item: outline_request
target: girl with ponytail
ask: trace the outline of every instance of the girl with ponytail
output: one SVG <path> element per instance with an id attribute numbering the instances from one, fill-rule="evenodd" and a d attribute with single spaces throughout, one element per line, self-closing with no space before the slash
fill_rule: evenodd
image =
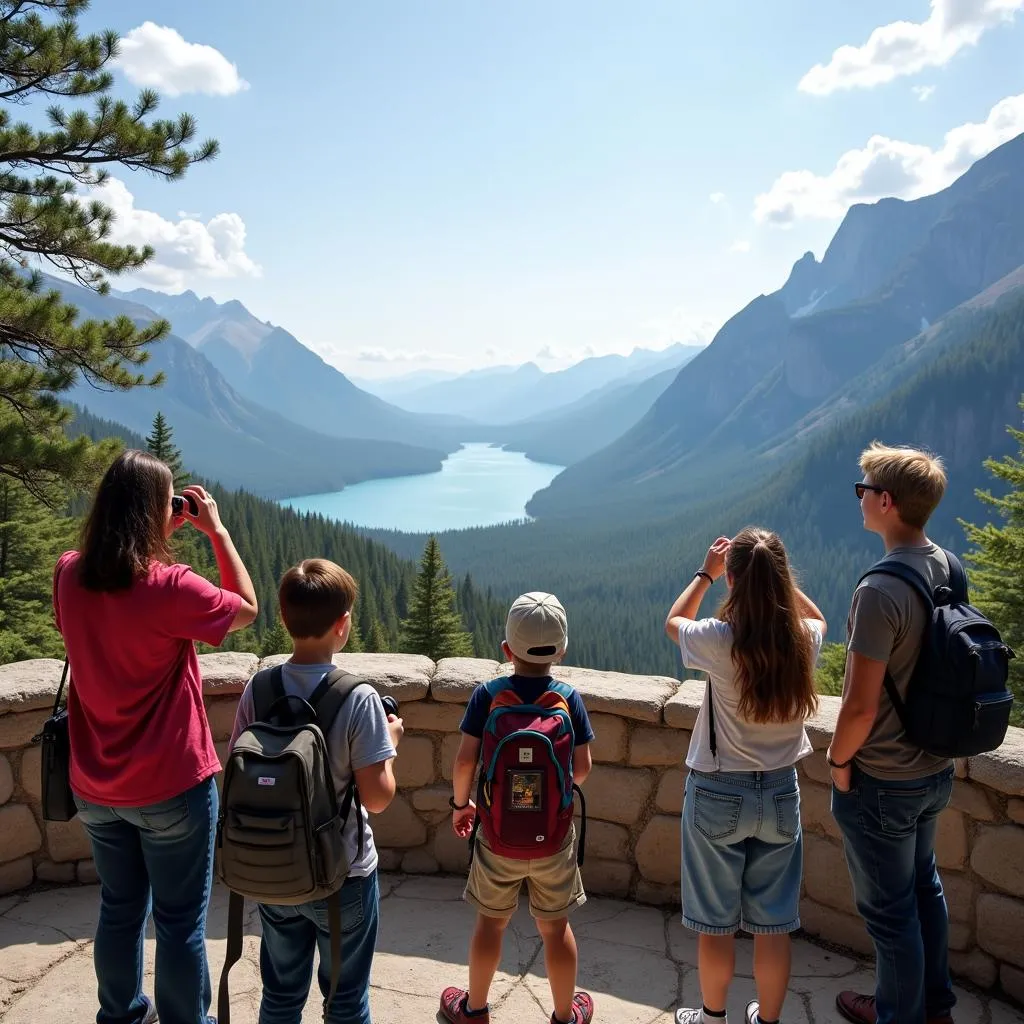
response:
<path id="1" fill-rule="evenodd" d="M 720 536 L 710 548 L 702 566 L 670 609 L 665 624 L 667 636 L 679 645 L 684 666 L 708 675 L 708 686 L 689 746 L 682 827 L 682 895 L 684 924 L 699 933 L 699 968 L 703 1008 L 677 1010 L 676 1024 L 726 1024 L 726 1004 L 735 964 L 734 935 L 740 928 L 754 935 L 754 972 L 758 998 L 746 1007 L 745 1024 L 778 1024 L 790 976 L 790 933 L 800 928 L 799 901 L 802 873 L 802 842 L 796 762 L 813 751 L 803 723 L 818 707 L 812 672 L 827 628 L 820 610 L 797 588 L 783 542 L 771 531 L 749 526 L 732 539 Z M 697 619 L 701 601 L 712 584 L 724 574 L 729 593 L 717 617 Z"/>

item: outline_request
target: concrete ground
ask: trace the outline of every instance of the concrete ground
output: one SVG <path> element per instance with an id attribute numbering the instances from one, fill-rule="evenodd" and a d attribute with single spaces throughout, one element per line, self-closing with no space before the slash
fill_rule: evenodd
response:
<path id="1" fill-rule="evenodd" d="M 595 1020 L 617 1024 L 671 1024 L 677 1005 L 700 1005 L 694 936 L 682 927 L 675 913 L 594 897 L 572 917 L 580 949 L 580 985 L 595 996 Z M 0 1021 L 4 1024 L 87 1024 L 95 1019 L 95 982 L 90 951 L 100 897 L 96 886 L 48 889 L 0 899 Z M 382 875 L 381 927 L 372 980 L 371 1002 L 375 1024 L 413 1024 L 435 1020 L 441 987 L 467 984 L 466 950 L 474 915 L 461 900 L 462 882 L 457 878 Z M 552 1011 L 540 943 L 526 910 L 521 908 L 507 934 L 503 961 L 490 996 L 494 1024 L 544 1024 Z M 786 1024 L 819 1024 L 840 1019 L 834 1008 L 835 992 L 846 987 L 870 992 L 873 982 L 869 964 L 801 940 L 795 943 L 793 976 L 784 1014 Z M 232 1024 L 256 1024 L 260 989 L 257 961 L 259 925 L 254 910 L 248 915 L 243 959 L 232 970 Z M 958 989 L 957 1024 L 1009 1024 L 1024 1021 L 1024 1013 L 1002 1002 Z M 218 886 L 210 913 L 208 943 L 215 998 L 225 947 L 226 895 Z M 738 944 L 738 974 L 728 1007 L 733 1023 L 742 1021 L 745 1004 L 753 995 L 750 940 Z M 308 1002 L 302 1024 L 320 1021 L 319 993 Z M 153 939 L 147 940 L 147 991 L 152 994 Z"/>

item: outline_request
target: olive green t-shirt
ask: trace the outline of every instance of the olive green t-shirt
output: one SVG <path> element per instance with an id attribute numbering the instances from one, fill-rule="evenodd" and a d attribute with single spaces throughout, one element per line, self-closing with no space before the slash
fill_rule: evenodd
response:
<path id="1" fill-rule="evenodd" d="M 858 586 L 853 596 L 847 627 L 848 650 L 886 664 L 900 695 L 905 698 L 910 678 L 917 660 L 928 621 L 928 615 L 922 599 L 910 585 L 894 577 L 878 574 L 870 577 Z M 950 760 L 928 754 L 908 741 L 888 693 L 883 688 L 877 716 L 868 738 L 855 757 L 856 764 L 868 774 L 882 778 L 911 779 L 927 777 L 949 766 Z M 933 589 L 950 581 L 948 560 L 940 548 L 931 543 L 922 547 L 905 547 L 892 549 L 886 557 L 903 562 L 920 573 Z M 849 683 L 848 676 L 844 686 L 844 699 Z"/>

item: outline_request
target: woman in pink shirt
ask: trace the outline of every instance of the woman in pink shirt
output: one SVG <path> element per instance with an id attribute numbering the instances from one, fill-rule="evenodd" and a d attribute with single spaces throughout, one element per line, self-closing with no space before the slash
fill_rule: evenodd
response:
<path id="1" fill-rule="evenodd" d="M 252 583 L 220 518 L 214 499 L 200 486 L 187 487 L 183 493 L 195 503 L 196 514 L 172 511 L 173 481 L 168 467 L 147 453 L 130 450 L 119 455 L 102 479 L 84 529 L 80 550 L 62 554 L 54 574 L 54 607 L 72 670 L 68 704 L 71 747 L 71 783 L 81 819 L 90 836 L 101 887 L 101 907 L 94 948 L 99 1000 L 98 1024 L 149 1024 L 159 1018 L 162 1024 L 207 1024 L 211 994 L 204 935 L 211 884 L 218 799 L 214 776 L 220 767 L 205 714 L 195 640 L 218 646 L 229 633 L 253 622 L 258 608 Z M 186 521 L 210 537 L 223 587 L 217 587 L 173 559 L 168 540 Z M 142 992 L 144 931 L 151 905 L 157 933 L 155 1007 Z"/>

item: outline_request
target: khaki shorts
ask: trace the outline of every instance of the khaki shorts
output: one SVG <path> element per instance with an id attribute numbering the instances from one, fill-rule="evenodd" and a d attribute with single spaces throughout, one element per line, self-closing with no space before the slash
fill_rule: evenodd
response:
<path id="1" fill-rule="evenodd" d="M 582 880 L 576 861 L 574 826 L 562 850 L 550 857 L 527 860 L 513 859 L 494 853 L 484 839 L 482 833 L 478 833 L 464 898 L 482 914 L 489 917 L 503 918 L 511 916 L 517 909 L 521 885 L 525 881 L 529 890 L 530 912 L 533 918 L 554 920 L 567 916 L 569 912 L 586 901 Z"/>

